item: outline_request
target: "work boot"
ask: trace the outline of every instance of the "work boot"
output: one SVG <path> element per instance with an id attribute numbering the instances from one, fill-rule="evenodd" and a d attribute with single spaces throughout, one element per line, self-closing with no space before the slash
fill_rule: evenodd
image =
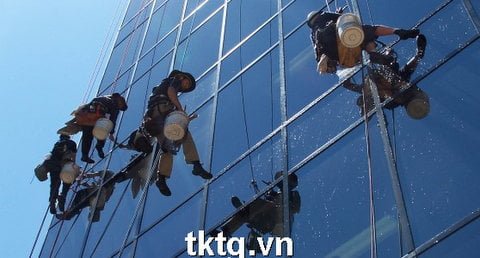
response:
<path id="1" fill-rule="evenodd" d="M 55 205 L 55 200 L 50 200 L 49 206 L 49 210 L 51 214 L 56 214 L 57 212 Z"/>
<path id="2" fill-rule="evenodd" d="M 192 174 L 198 176 L 202 177 L 204 179 L 210 179 L 213 177 L 212 174 L 205 170 L 202 166 L 199 161 L 194 161 L 193 163 L 193 167 Z"/>
<path id="3" fill-rule="evenodd" d="M 414 38 L 418 36 L 420 32 L 418 29 L 404 30 L 406 29 L 396 29 L 394 32 L 394 34 L 398 35 L 402 41 L 403 40 L 410 38 Z"/>
<path id="4" fill-rule="evenodd" d="M 61 195 L 58 198 L 58 207 L 61 212 L 64 212 L 65 204 L 65 197 Z"/>
<path id="5" fill-rule="evenodd" d="M 427 42 L 426 38 L 423 34 L 419 34 L 416 39 L 417 48 L 416 52 L 416 56 L 423 59 L 425 51 Z"/>
<path id="6" fill-rule="evenodd" d="M 237 196 L 233 196 L 232 198 L 231 196 L 231 202 L 234 207 L 238 209 L 240 207 L 244 204 L 242 202 Z"/>
<path id="7" fill-rule="evenodd" d="M 95 163 L 95 161 L 87 156 L 85 155 L 84 154 L 81 158 L 81 161 L 83 161 L 90 164 Z"/>
<path id="8" fill-rule="evenodd" d="M 103 148 L 101 147 L 96 146 L 96 148 L 98 155 L 101 159 L 105 158 L 105 155 L 103 151 Z"/>
<path id="9" fill-rule="evenodd" d="M 165 176 L 159 176 L 156 182 L 155 183 L 159 190 L 161 194 L 165 195 L 166 196 L 171 196 L 171 192 L 167 184 L 166 185 L 166 180 Z"/>

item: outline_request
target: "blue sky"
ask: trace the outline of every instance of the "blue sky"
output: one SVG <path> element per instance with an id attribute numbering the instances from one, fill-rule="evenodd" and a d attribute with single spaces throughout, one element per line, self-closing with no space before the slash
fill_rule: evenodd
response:
<path id="1" fill-rule="evenodd" d="M 35 165 L 40 162 L 43 156 L 51 150 L 53 144 L 58 138 L 56 131 L 69 117 L 70 112 L 81 103 L 112 23 L 116 24 L 119 15 L 123 15 L 128 0 L 87 1 L 14 1 L 0 0 L 0 102 L 3 107 L 2 122 L 0 129 L 0 142 L 4 145 L 0 149 L 1 174 L 0 187 L 0 252 L 2 257 L 27 257 L 30 251 L 48 203 L 49 181 L 41 182 L 32 178 Z M 112 32 L 116 34 L 119 26 L 115 25 Z M 98 80 L 94 87 L 94 94 L 98 85 Z M 108 55 L 112 46 L 107 46 Z M 43 241 L 43 235 L 39 240 L 40 245 Z M 47 219 L 47 225 L 51 218 L 50 214 Z"/>

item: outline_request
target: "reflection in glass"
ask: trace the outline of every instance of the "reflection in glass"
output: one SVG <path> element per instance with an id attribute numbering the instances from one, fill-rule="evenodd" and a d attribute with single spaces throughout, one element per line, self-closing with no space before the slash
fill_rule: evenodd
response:
<path id="1" fill-rule="evenodd" d="M 249 228 L 246 245 L 247 250 L 254 250 L 258 253 L 261 252 L 260 244 L 256 238 L 265 238 L 263 243 L 267 243 L 266 236 L 280 237 L 285 235 L 283 231 L 284 224 L 283 213 L 283 201 L 284 195 L 282 191 L 283 179 L 262 196 L 245 205 L 243 201 L 235 195 L 231 199 L 231 203 L 235 209 L 239 209 L 237 213 L 223 224 L 209 233 L 212 236 L 216 236 L 222 232 L 223 236 L 229 238 L 235 235 L 238 230 L 245 225 Z M 299 192 L 296 189 L 298 185 L 298 178 L 294 173 L 288 176 L 289 192 L 289 204 L 290 224 L 293 223 L 295 214 L 300 213 L 301 199 Z M 275 179 L 282 178 L 282 171 L 275 173 Z"/>

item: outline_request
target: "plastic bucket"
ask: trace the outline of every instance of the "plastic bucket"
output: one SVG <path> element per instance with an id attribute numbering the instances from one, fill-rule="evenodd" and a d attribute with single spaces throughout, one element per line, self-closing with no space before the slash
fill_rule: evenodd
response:
<path id="1" fill-rule="evenodd" d="M 94 127 L 93 132 L 94 137 L 99 140 L 105 140 L 113 129 L 113 122 L 106 118 L 101 118 L 97 120 Z"/>
<path id="2" fill-rule="evenodd" d="M 60 178 L 64 183 L 71 184 L 73 183 L 80 173 L 80 169 L 79 168 L 74 162 L 67 162 L 63 167 L 60 174 Z"/>
<path id="3" fill-rule="evenodd" d="M 165 137 L 170 140 L 176 141 L 182 139 L 185 135 L 188 125 L 189 121 L 189 117 L 184 112 L 180 111 L 174 111 L 169 114 L 165 120 L 164 133 Z"/>
<path id="4" fill-rule="evenodd" d="M 347 13 L 340 16 L 337 21 L 337 32 L 340 40 L 343 45 L 349 48 L 353 48 L 357 47 L 361 45 L 364 39 L 364 33 L 361 25 L 360 20 L 355 14 Z"/>
<path id="5" fill-rule="evenodd" d="M 421 119 L 425 117 L 429 114 L 430 108 L 429 99 L 428 95 L 424 92 L 420 90 L 415 90 L 414 95 L 414 97 L 408 103 L 405 107 L 407 113 L 411 118 L 416 119 Z"/>

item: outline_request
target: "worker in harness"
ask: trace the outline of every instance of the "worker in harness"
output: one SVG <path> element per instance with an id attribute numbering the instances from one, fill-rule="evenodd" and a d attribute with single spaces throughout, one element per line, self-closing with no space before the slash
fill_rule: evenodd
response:
<path id="1" fill-rule="evenodd" d="M 73 161 L 74 163 L 77 150 L 77 146 L 75 142 L 67 135 L 60 135 L 59 140 L 55 143 L 53 148 L 50 154 L 51 154 L 50 158 L 45 160 L 43 164 L 48 172 L 50 173 L 50 187 L 49 206 L 49 210 L 51 214 L 56 214 L 56 203 L 58 200 L 58 206 L 60 211 L 64 211 L 66 196 L 71 185 L 61 181 L 60 177 L 60 173 L 64 164 L 67 162 Z M 60 184 L 62 184 L 62 190 L 59 196 L 59 193 Z"/>
<path id="2" fill-rule="evenodd" d="M 205 170 L 202 166 L 199 160 L 199 156 L 194 142 L 192 136 L 187 128 L 185 135 L 180 141 L 172 141 L 165 138 L 164 131 L 165 121 L 169 114 L 175 111 L 185 112 L 177 96 L 178 92 L 185 93 L 193 91 L 196 85 L 195 78 L 189 73 L 177 70 L 173 70 L 159 85 L 154 88 L 148 102 L 147 110 L 144 117 L 144 127 L 147 133 L 153 137 L 157 137 L 157 143 L 161 148 L 163 152 L 158 165 L 156 185 L 161 193 L 166 196 L 170 196 L 171 192 L 166 181 L 171 175 L 173 164 L 173 156 L 181 144 L 186 163 L 193 165 L 192 174 L 202 177 L 204 179 L 212 179 L 212 174 Z M 195 115 L 189 117 L 190 120 L 196 117 Z"/>
<path id="3" fill-rule="evenodd" d="M 107 95 L 94 98 L 91 102 L 80 107 L 75 113 L 75 123 L 81 126 L 82 134 L 81 142 L 82 141 L 81 149 L 82 155 L 81 160 L 88 163 L 94 163 L 95 161 L 89 157 L 89 154 L 93 139 L 93 131 L 96 121 L 100 118 L 106 117 L 113 122 L 113 128 L 111 131 L 109 136 L 110 140 L 114 140 L 113 134 L 114 136 L 115 124 L 120 110 L 121 111 L 126 111 L 128 107 L 124 98 L 118 93 L 114 93 L 111 95 Z M 100 158 L 104 158 L 103 148 L 105 144 L 105 140 L 98 140 L 95 147 Z"/>
<path id="4" fill-rule="evenodd" d="M 398 35 L 401 40 L 411 38 L 415 38 L 419 33 L 419 29 L 413 29 L 409 30 L 389 27 L 382 25 L 362 25 L 361 29 L 363 32 L 363 40 L 358 47 L 350 48 L 343 45 L 337 34 L 337 21 L 343 13 L 344 8 L 340 8 L 336 13 L 319 11 L 315 11 L 308 14 L 307 19 L 307 24 L 311 30 L 311 38 L 317 63 L 317 69 L 320 74 L 329 73 L 335 73 L 338 66 L 349 68 L 359 64 L 361 60 L 361 50 L 368 51 L 371 63 L 384 64 L 388 64 L 393 61 L 390 57 L 376 52 L 376 45 L 375 41 L 379 36 Z"/>
<path id="5" fill-rule="evenodd" d="M 221 225 L 220 230 L 215 230 L 211 233 L 213 237 L 222 231 L 225 237 L 231 237 L 242 225 L 246 224 L 251 229 L 248 236 L 247 249 L 259 251 L 259 244 L 256 237 L 261 237 L 266 234 L 270 234 L 273 236 L 283 236 L 283 194 L 282 190 L 283 180 L 263 196 L 255 200 L 251 203 L 244 207 L 222 226 Z M 301 200 L 299 192 L 296 189 L 298 185 L 298 177 L 294 174 L 288 175 L 289 187 L 288 195 L 289 193 L 290 224 L 293 224 L 293 215 L 300 212 Z M 232 205 L 237 209 L 241 208 L 244 204 L 236 195 L 231 198 Z M 284 174 L 281 170 L 275 174 L 275 179 L 279 178 Z"/>
<path id="6" fill-rule="evenodd" d="M 71 203 L 71 205 L 66 212 L 57 215 L 57 219 L 68 220 L 81 213 L 82 209 L 89 207 L 90 211 L 88 218 L 91 222 L 98 222 L 100 219 L 100 215 L 106 204 L 108 202 L 114 191 L 116 182 L 114 173 L 108 170 L 104 172 L 102 171 L 84 174 L 84 178 L 93 178 L 95 182 L 91 184 L 82 184 L 76 193 Z M 102 185 L 101 182 L 105 182 Z"/>
<path id="7" fill-rule="evenodd" d="M 427 42 L 426 37 L 421 33 L 416 39 L 417 48 L 416 53 L 406 64 L 403 68 L 399 68 L 395 52 L 391 49 L 387 49 L 386 54 L 392 57 L 394 61 L 388 65 L 379 65 L 378 68 L 370 70 L 368 76 L 365 77 L 363 84 L 356 84 L 351 82 L 351 80 L 347 80 L 343 85 L 346 89 L 363 94 L 357 98 L 357 104 L 361 110 L 361 114 L 367 113 L 374 108 L 374 104 L 373 99 L 369 85 L 371 80 L 376 83 L 381 103 L 390 97 L 394 99 L 384 107 L 388 109 L 393 109 L 399 106 L 404 106 L 409 116 L 415 119 L 422 119 L 429 113 L 429 102 L 427 94 L 414 84 L 409 87 L 410 79 L 416 68 L 424 56 Z M 367 111 L 363 110 L 365 105 Z M 367 102 L 364 104 L 364 98 Z M 365 93 L 365 99 L 363 95 Z"/>

